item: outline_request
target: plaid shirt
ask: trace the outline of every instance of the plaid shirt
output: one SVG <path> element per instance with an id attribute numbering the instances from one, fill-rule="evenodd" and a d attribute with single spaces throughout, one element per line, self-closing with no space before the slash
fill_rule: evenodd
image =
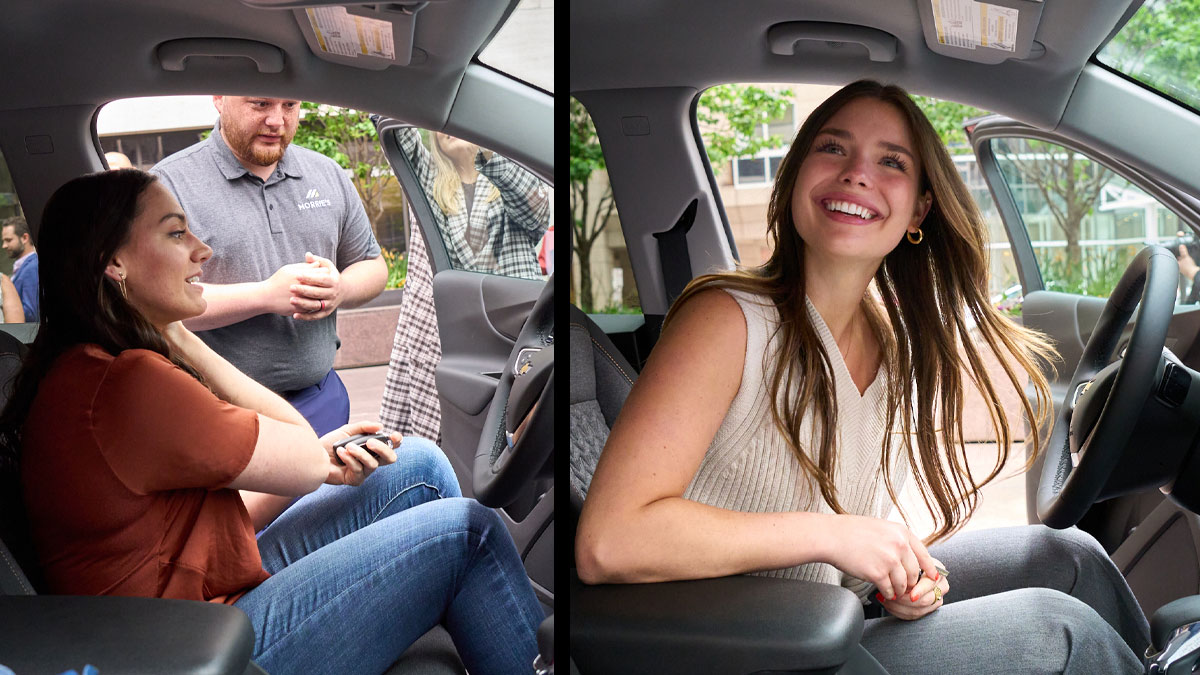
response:
<path id="1" fill-rule="evenodd" d="M 431 201 L 430 205 L 453 267 L 460 270 L 494 272 L 507 276 L 535 279 L 542 278 L 536 247 L 548 225 L 550 204 L 549 189 L 545 183 L 510 159 L 495 154 L 485 163 L 481 152 L 476 155 L 475 164 L 479 174 L 475 186 L 473 203 L 470 209 L 461 208 L 465 200 L 460 187 L 458 195 L 460 210 L 454 214 L 445 214 Z M 414 171 L 427 197 L 432 192 L 437 170 L 416 129 L 408 128 L 396 132 L 401 146 L 412 162 Z M 493 184 L 501 194 L 498 200 L 486 201 Z"/>
<path id="2" fill-rule="evenodd" d="M 435 370 L 442 356 L 432 289 L 432 272 L 423 237 L 414 227 L 409 232 L 407 275 L 378 419 L 385 428 L 429 439 L 441 445 L 440 431 L 441 415 L 435 380 Z"/>

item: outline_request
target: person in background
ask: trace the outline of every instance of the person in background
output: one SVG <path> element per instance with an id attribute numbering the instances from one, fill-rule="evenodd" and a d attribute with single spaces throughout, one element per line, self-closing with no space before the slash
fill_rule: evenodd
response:
<path id="1" fill-rule="evenodd" d="M 21 300 L 15 286 L 8 275 L 0 274 L 0 322 L 7 323 L 24 323 L 24 312 Z"/>
<path id="2" fill-rule="evenodd" d="M 402 149 L 409 158 L 433 212 L 434 224 L 446 246 L 453 269 L 488 272 L 539 280 L 542 274 L 535 247 L 549 223 L 549 189 L 543 181 L 511 160 L 463 140 L 438 132 L 431 132 L 432 152 L 422 143 L 419 130 L 408 128 L 396 131 Z M 442 357 L 432 287 L 433 272 L 424 238 L 416 226 L 410 228 L 406 281 L 378 418 L 389 428 L 440 440 L 440 407 L 434 373 Z"/>
<path id="3" fill-rule="evenodd" d="M 241 370 L 294 405 L 321 435 L 346 423 L 349 417 L 349 395 L 332 366 L 340 343 L 336 331 L 336 310 L 360 306 L 383 291 L 388 271 L 356 189 L 335 161 L 309 149 L 290 145 L 298 126 L 300 101 L 252 96 L 213 96 L 219 118 L 209 138 L 164 159 L 151 169 L 182 205 L 197 236 L 215 251 L 201 281 L 208 308 L 186 324 L 206 343 Z"/>
<path id="4" fill-rule="evenodd" d="M 20 299 L 25 321 L 35 323 L 40 320 L 39 307 L 39 266 L 37 249 L 32 240 L 28 225 L 23 216 L 13 216 L 4 220 L 0 233 L 0 242 L 13 260 L 13 269 L 12 282 Z"/>
<path id="5" fill-rule="evenodd" d="M 552 222 L 544 234 L 541 242 L 538 246 L 538 260 L 543 274 L 552 275 L 554 271 L 554 226 Z"/>
<path id="6" fill-rule="evenodd" d="M 105 153 L 106 161 L 110 170 L 114 170 L 124 168 L 134 168 L 132 163 L 126 155 L 120 152 L 112 151 Z"/>

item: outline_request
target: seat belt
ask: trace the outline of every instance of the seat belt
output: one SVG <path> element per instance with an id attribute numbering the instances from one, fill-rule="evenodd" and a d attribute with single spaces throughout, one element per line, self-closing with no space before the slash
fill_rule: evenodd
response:
<path id="1" fill-rule="evenodd" d="M 668 230 L 652 234 L 658 241 L 659 256 L 669 308 L 692 279 L 692 272 L 686 236 L 694 223 L 698 207 L 698 199 L 694 198 L 684 210 L 677 222 Z"/>

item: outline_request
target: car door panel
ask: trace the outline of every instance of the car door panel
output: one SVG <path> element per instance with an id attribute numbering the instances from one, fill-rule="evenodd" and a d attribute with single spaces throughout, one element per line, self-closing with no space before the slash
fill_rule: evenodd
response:
<path id="1" fill-rule="evenodd" d="M 1028 195 L 1020 208 L 1011 182 L 1029 184 L 1036 173 L 1013 169 L 1039 155 L 1056 160 L 1078 152 L 1096 167 L 1091 169 L 1101 189 L 1093 210 L 1088 210 L 1089 231 L 1080 220 L 1075 246 L 1096 246 L 1087 265 L 1096 265 L 1096 252 L 1112 256 L 1112 268 L 1117 275 L 1124 266 L 1121 257 L 1149 242 L 1169 243 L 1177 231 L 1197 231 L 1200 220 L 1195 199 L 1117 161 L 1050 132 L 1031 129 L 1005 118 L 991 117 L 968 126 L 968 134 L 1009 239 L 1010 248 L 1024 291 L 1021 318 L 1024 324 L 1050 337 L 1061 359 L 1050 382 L 1054 420 L 1066 398 L 1070 380 L 1107 302 L 1103 295 L 1112 285 L 1086 283 L 1071 293 L 1046 290 L 1074 276 L 1095 281 L 1098 277 L 1070 264 L 1055 268 L 1051 261 L 1057 254 L 1052 247 L 1064 243 L 1051 241 L 1067 230 L 1060 220 L 1049 230 Z M 1165 508 L 1163 495 L 1154 489 L 1094 504 L 1077 526 L 1093 535 L 1121 566 L 1133 591 L 1145 607 L 1157 607 L 1165 586 L 1160 580 L 1170 569 L 1200 561 L 1200 553 L 1179 561 L 1178 550 L 1200 550 L 1200 538 L 1193 538 L 1189 547 L 1166 538 L 1134 536 L 1146 528 L 1160 529 L 1152 523 L 1153 515 Z M 1193 370 L 1200 365 L 1200 305 L 1176 304 L 1165 346 Z M 1039 522 L 1035 503 L 1043 461 L 1040 457 L 1026 475 L 1026 501 L 1028 522 Z M 1117 228 L 1119 212 L 1112 204 L 1131 200 L 1143 211 L 1123 232 Z M 1117 344 L 1116 353 L 1121 354 L 1130 337 L 1136 313 Z M 1112 222 L 1105 231 L 1101 213 L 1112 209 Z M 1087 168 L 1073 175 L 1078 182 L 1088 178 Z M 1004 167 L 992 147 L 1004 148 Z M 1034 243 L 1030 228 L 1039 228 L 1038 242 Z M 1032 405 L 1035 392 L 1028 386 L 1025 392 Z M 1045 185 L 1039 184 L 1042 194 L 1049 198 Z M 1036 246 L 1044 247 L 1039 257 Z M 1027 452 L 1033 447 L 1026 439 Z M 1035 141 L 1024 145 L 1020 139 Z"/>
<path id="2" fill-rule="evenodd" d="M 454 270 L 446 270 L 436 274 L 433 281 L 434 296 L 442 348 L 442 358 L 435 374 L 442 411 L 443 445 L 460 476 L 470 476 L 483 425 L 499 376 L 514 345 L 515 333 L 523 322 L 544 286 L 543 282 Z M 470 497 L 470 485 L 464 485 L 464 494 Z"/>
<path id="3" fill-rule="evenodd" d="M 424 240 L 433 272 L 432 287 L 441 351 L 434 377 L 441 413 L 441 445 L 457 474 L 464 497 L 474 497 L 475 459 L 502 373 L 533 307 L 546 285 L 546 279 L 499 275 L 473 267 L 464 270 L 455 268 L 444 238 L 434 211 L 437 207 L 418 177 L 417 170 L 401 148 L 400 134 L 410 126 L 395 120 L 376 119 L 376 126 L 384 151 L 407 198 L 418 231 L 412 234 Z M 552 479 L 538 475 L 514 503 L 496 510 L 518 549 L 537 597 L 549 612 L 553 609 L 554 492 Z M 445 210 L 438 213 L 445 223 Z"/>

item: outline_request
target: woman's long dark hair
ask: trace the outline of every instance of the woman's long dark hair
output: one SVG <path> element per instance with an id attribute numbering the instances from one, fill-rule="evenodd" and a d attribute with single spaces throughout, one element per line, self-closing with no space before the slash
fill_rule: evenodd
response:
<path id="1" fill-rule="evenodd" d="M 4 497 L 6 531 L 24 521 L 19 482 L 22 428 L 42 381 L 58 358 L 74 346 L 93 342 L 115 356 L 128 348 L 156 351 L 199 379 L 192 367 L 174 355 L 160 332 L 124 298 L 119 286 L 104 274 L 115 253 L 129 239 L 141 196 L 156 179 L 153 175 L 133 168 L 85 175 L 67 182 L 52 195 L 45 207 L 37 237 L 39 258 L 41 325 L 15 381 L 11 396 L 0 417 L 0 472 L 4 480 L 0 490 Z M 24 547 L 8 538 L 13 535 L 5 531 L 5 542 L 15 549 Z M 27 564 L 27 553 L 14 550 L 20 562 Z"/>

